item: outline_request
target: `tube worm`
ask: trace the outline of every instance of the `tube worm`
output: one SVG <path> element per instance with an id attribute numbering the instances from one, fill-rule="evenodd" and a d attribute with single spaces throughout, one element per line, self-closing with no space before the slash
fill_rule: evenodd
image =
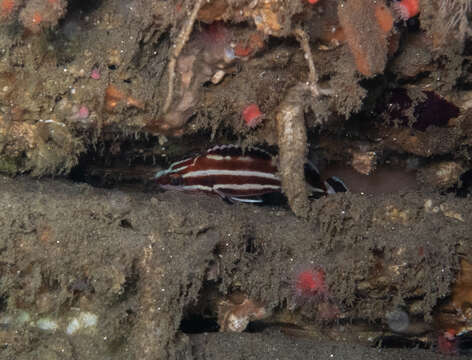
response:
<path id="1" fill-rule="evenodd" d="M 297 216 L 306 217 L 309 211 L 308 192 L 305 182 L 304 175 L 304 165 L 306 157 L 307 147 L 307 137 L 306 128 L 304 120 L 304 103 L 303 99 L 309 90 L 306 84 L 298 84 L 288 90 L 284 99 L 279 106 L 276 116 L 279 152 L 279 169 L 282 185 L 282 189 L 287 197 L 290 206 L 292 210 Z"/>

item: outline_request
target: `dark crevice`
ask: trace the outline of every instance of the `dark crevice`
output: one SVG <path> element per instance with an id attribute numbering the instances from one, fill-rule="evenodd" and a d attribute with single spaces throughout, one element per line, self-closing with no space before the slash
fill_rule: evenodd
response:
<path id="1" fill-rule="evenodd" d="M 128 219 L 122 219 L 120 222 L 120 227 L 128 229 L 133 229 L 133 227 L 131 223 Z"/>
<path id="2" fill-rule="evenodd" d="M 96 10 L 102 5 L 103 1 L 104 0 L 69 0 L 67 9 L 67 13 L 75 13 L 79 12 L 83 14 L 87 14 Z"/>
<path id="3" fill-rule="evenodd" d="M 429 349 L 431 345 L 415 338 L 410 338 L 402 336 L 396 335 L 389 335 L 387 336 L 383 336 L 377 339 L 374 346 L 380 348 L 397 348 L 412 349 L 416 348 L 423 349 Z"/>
<path id="4" fill-rule="evenodd" d="M 180 328 L 181 331 L 188 334 L 195 334 L 209 332 L 216 332 L 219 330 L 219 326 L 217 323 L 216 318 L 210 319 L 212 318 L 207 318 L 194 314 L 190 314 L 181 321 Z"/>
<path id="5" fill-rule="evenodd" d="M 218 291 L 215 282 L 209 281 L 205 281 L 203 284 L 196 302 L 188 305 L 184 310 L 184 315 L 181 321 L 180 330 L 185 333 L 192 334 L 211 332 L 217 332 L 220 328 L 217 321 L 217 307 L 218 302 L 221 297 Z"/>

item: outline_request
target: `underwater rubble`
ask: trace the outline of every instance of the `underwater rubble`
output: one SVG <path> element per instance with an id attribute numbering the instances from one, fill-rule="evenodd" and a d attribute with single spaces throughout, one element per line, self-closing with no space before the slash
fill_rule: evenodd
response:
<path id="1" fill-rule="evenodd" d="M 0 0 L 0 174 L 0 201 L 6 212 L 0 216 L 0 354 L 25 359 L 32 355 L 77 358 L 126 357 L 127 352 L 140 359 L 182 358 L 225 340 L 202 340 L 200 332 L 282 333 L 287 336 L 387 348 L 420 348 L 445 355 L 470 354 L 472 332 L 470 302 L 470 199 L 472 188 L 472 6 L 471 0 L 97 0 Z M 271 156 L 271 171 L 255 169 L 274 184 L 251 184 L 253 189 L 264 185 L 282 192 L 282 205 L 226 204 L 241 201 L 258 203 L 264 194 L 245 192 L 244 176 L 230 178 L 240 193 L 228 193 L 198 178 L 186 188 L 216 194 L 225 200 L 193 194 L 161 193 L 157 174 L 169 174 L 170 188 L 183 189 L 174 167 L 217 146 L 242 149 L 237 161 L 228 153 L 206 155 L 217 162 L 253 161 L 245 150 L 258 148 Z M 307 163 L 315 171 L 319 187 L 307 182 Z M 232 339 L 236 348 L 239 341 L 249 341 L 250 335 Z"/>
<path id="2" fill-rule="evenodd" d="M 457 342 L 470 329 L 470 241 L 471 203 L 466 199 L 413 192 L 393 195 L 371 196 L 356 194 L 337 194 L 312 202 L 307 220 L 297 219 L 288 209 L 258 207 L 250 204 L 216 207 L 212 197 L 169 192 L 152 194 L 128 190 L 107 190 L 58 180 L 1 177 L 0 205 L 7 210 L 0 214 L 0 268 L 2 272 L 1 293 L 0 340 L 2 357 L 20 359 L 52 357 L 100 359 L 104 357 L 154 359 L 196 356 L 189 344 L 204 333 L 210 343 L 214 334 L 246 331 L 249 345 L 251 334 L 270 338 L 272 334 L 290 339 L 309 339 L 315 349 L 318 342 L 354 346 L 381 348 L 423 348 L 411 358 L 426 357 L 424 351 L 445 353 L 441 340 L 447 335 Z M 460 348 L 450 346 L 458 354 Z"/>

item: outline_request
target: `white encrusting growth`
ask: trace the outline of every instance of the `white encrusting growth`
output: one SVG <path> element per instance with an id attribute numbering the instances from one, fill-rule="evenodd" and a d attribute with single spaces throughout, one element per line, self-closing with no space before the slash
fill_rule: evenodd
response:
<path id="1" fill-rule="evenodd" d="M 89 312 L 81 312 L 78 317 L 75 317 L 70 320 L 66 328 L 66 332 L 68 335 L 72 335 L 79 331 L 83 329 L 87 329 L 94 328 L 97 324 L 98 317 L 94 314 Z"/>
<path id="2" fill-rule="evenodd" d="M 57 321 L 49 318 L 41 318 L 36 321 L 36 325 L 39 329 L 47 331 L 54 331 L 58 329 L 59 327 Z"/>
<path id="3" fill-rule="evenodd" d="M 35 327 L 41 330 L 50 332 L 59 331 L 63 331 L 69 335 L 73 335 L 79 332 L 85 331 L 89 332 L 94 330 L 98 323 L 98 316 L 92 312 L 80 311 L 75 317 L 69 317 L 68 315 L 51 317 L 46 315 L 38 318 L 32 317 L 30 313 L 22 310 L 21 310 L 13 314 L 6 314 L 0 317 L 0 325 L 13 326 L 28 326 Z"/>
<path id="4" fill-rule="evenodd" d="M 66 334 L 71 335 L 77 332 L 80 328 L 80 323 L 78 319 L 77 318 L 73 318 L 69 323 L 67 326 L 66 330 Z"/>

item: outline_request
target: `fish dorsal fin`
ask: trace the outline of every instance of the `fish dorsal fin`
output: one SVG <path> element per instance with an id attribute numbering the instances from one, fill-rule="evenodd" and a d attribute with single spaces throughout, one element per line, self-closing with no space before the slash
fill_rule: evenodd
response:
<path id="1" fill-rule="evenodd" d="M 240 146 L 236 145 L 228 144 L 230 145 L 218 145 L 211 148 L 207 151 L 207 155 L 232 156 L 230 157 L 248 156 L 256 158 L 264 159 L 269 160 L 274 157 L 268 152 L 262 149 L 255 147 L 249 147 L 245 149 L 241 148 Z"/>

